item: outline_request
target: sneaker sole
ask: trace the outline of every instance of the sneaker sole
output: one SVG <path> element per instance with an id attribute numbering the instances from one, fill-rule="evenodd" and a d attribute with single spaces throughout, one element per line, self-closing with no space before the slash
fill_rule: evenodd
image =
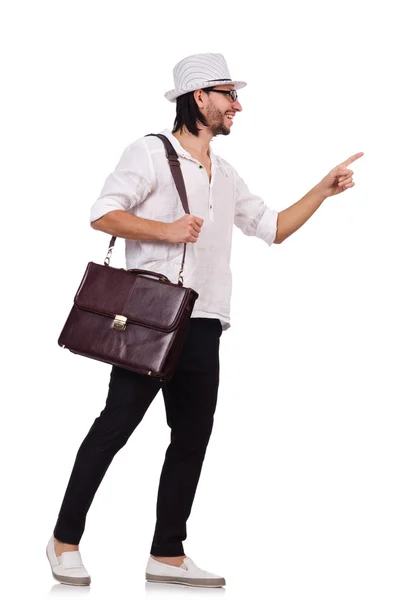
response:
<path id="1" fill-rule="evenodd" d="M 205 579 L 183 578 L 167 576 L 159 576 L 153 575 L 146 573 L 146 579 L 148 582 L 159 583 L 169 583 L 180 584 L 195 587 L 223 587 L 226 583 L 224 578 L 210 579 Z"/>

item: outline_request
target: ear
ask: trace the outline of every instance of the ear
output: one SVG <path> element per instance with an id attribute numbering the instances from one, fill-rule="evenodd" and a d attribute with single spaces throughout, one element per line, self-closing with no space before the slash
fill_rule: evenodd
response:
<path id="1" fill-rule="evenodd" d="M 199 108 L 203 108 L 204 106 L 203 99 L 204 93 L 202 89 L 200 89 L 194 91 L 194 97 Z"/>

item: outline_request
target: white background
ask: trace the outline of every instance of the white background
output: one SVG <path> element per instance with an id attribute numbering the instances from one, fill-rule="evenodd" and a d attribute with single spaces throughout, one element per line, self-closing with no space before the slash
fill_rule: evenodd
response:
<path id="1" fill-rule="evenodd" d="M 2 597 L 39 598 L 60 593 L 72 596 L 88 592 L 93 598 L 143 598 L 149 595 L 255 597 L 270 599 L 395 599 L 397 592 L 396 377 L 395 248 L 396 211 L 395 174 L 396 153 L 395 30 L 391 2 L 275 2 L 267 4 L 219 2 L 46 1 L 3 3 L 0 17 L 3 90 L 1 96 L 2 308 L 1 497 Z M 145 584 L 144 573 L 153 532 L 158 479 L 169 437 L 160 393 L 126 447 L 115 457 L 90 510 L 80 549 L 93 581 L 90 591 L 55 584 L 45 554 L 78 446 L 105 403 L 110 367 L 61 350 L 56 343 L 88 260 L 103 261 L 109 237 L 89 228 L 89 209 L 126 146 L 144 134 L 173 126 L 175 107 L 162 95 L 173 86 L 172 68 L 181 58 L 197 52 L 223 52 L 233 77 L 249 84 L 240 94 L 243 111 L 235 120 L 230 136 L 213 140 L 214 150 L 235 166 L 254 192 L 279 211 L 298 200 L 336 165 L 360 150 L 366 155 L 354 164 L 356 187 L 326 202 L 303 228 L 281 245 L 271 247 L 236 230 L 233 251 L 232 327 L 221 340 L 221 382 L 216 420 L 188 528 L 185 552 L 203 568 L 225 576 L 226 590 L 201 590 Z M 123 266 L 123 243 L 120 239 L 112 265 Z"/>

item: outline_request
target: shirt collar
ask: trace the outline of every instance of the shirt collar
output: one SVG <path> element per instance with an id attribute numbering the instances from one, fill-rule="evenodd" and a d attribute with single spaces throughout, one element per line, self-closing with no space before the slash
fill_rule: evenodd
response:
<path id="1" fill-rule="evenodd" d="M 167 137 L 172 144 L 178 154 L 183 157 L 193 160 L 195 160 L 188 151 L 183 148 L 179 141 L 172 133 L 169 129 L 164 129 L 161 133 Z M 212 148 L 210 143 L 209 149 L 210 151 L 210 157 L 213 162 L 218 159 Z"/>

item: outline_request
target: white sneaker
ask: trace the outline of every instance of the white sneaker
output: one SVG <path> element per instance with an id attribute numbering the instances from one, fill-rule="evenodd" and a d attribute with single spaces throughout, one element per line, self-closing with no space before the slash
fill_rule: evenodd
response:
<path id="1" fill-rule="evenodd" d="M 54 537 L 52 536 L 47 544 L 46 553 L 51 566 L 53 577 L 58 581 L 65 584 L 83 586 L 87 586 L 91 584 L 91 579 L 82 562 L 82 559 L 79 551 L 70 551 L 62 553 L 60 557 L 56 556 L 54 544 Z"/>
<path id="2" fill-rule="evenodd" d="M 176 583 L 190 586 L 205 587 L 223 587 L 226 583 L 224 578 L 201 569 L 196 566 L 192 559 L 185 558 L 181 567 L 176 567 L 168 565 L 154 559 L 150 555 L 146 569 L 146 580 L 150 582 L 165 583 Z"/>

